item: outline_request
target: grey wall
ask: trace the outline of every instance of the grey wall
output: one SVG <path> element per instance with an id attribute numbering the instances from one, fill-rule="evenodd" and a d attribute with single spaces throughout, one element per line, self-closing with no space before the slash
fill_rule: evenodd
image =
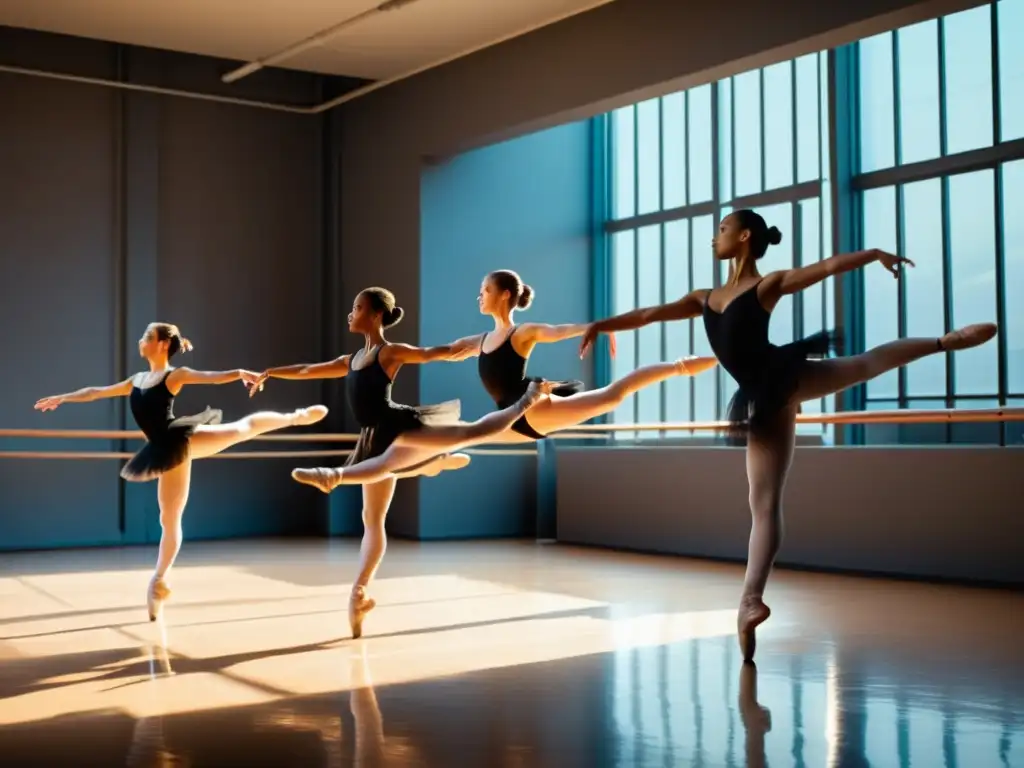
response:
<path id="1" fill-rule="evenodd" d="M 321 275 L 325 264 L 322 213 L 323 121 L 301 116 L 0 74 L 0 321 L 8 336 L 0 425 L 17 428 L 136 428 L 122 400 L 64 406 L 49 415 L 33 411 L 32 404 L 40 396 L 116 381 L 140 369 L 135 342 L 149 321 L 177 322 L 197 349 L 175 361 L 200 368 L 258 367 L 295 360 L 318 359 L 323 352 Z M 3 460 L 0 464 L 0 549 L 153 541 L 159 532 L 154 484 L 123 484 L 118 477 L 119 461 Z M 187 538 L 318 530 L 327 503 L 290 481 L 288 460 L 211 460 L 196 464 L 185 528 Z M 219 64 L 211 60 L 0 28 L 2 63 L 198 90 L 215 82 Z M 260 400 L 250 401 L 240 383 L 224 387 L 187 389 L 177 404 L 179 414 L 214 405 L 231 421 L 259 408 L 291 408 L 323 399 L 319 384 L 270 386 Z M 277 72 L 247 86 L 250 96 L 307 102 L 316 99 L 321 85 L 314 77 Z M 6 450 L 119 450 L 117 442 L 6 440 Z"/>
<path id="2" fill-rule="evenodd" d="M 1024 448 L 809 448 L 798 448 L 787 484 L 784 508 L 786 529 L 778 564 L 884 574 L 1024 584 L 1024 540 L 1021 536 L 1020 469 L 1024 460 Z M 599 449 L 557 448 L 557 538 L 561 542 L 745 561 L 750 519 L 742 448 L 627 447 Z"/>
<path id="3" fill-rule="evenodd" d="M 421 189 L 420 334 L 425 344 L 439 343 L 493 329 L 493 321 L 479 313 L 476 298 L 483 278 L 491 269 L 515 269 L 535 290 L 535 302 L 528 311 L 517 313 L 516 322 L 582 322 L 591 316 L 590 125 L 584 120 L 474 151 L 424 170 Z M 536 499 L 536 458 L 532 456 L 476 457 L 468 469 L 442 475 L 420 486 L 418 534 L 421 538 L 531 535 L 534 527 Z M 462 363 L 426 365 L 419 373 L 421 402 L 437 402 L 458 397 L 462 402 L 463 418 L 475 419 L 494 409 L 494 404 L 479 383 L 476 359 Z M 580 362 L 574 343 L 539 346 L 530 361 L 530 374 L 555 379 L 591 379 L 591 362 Z"/>
<path id="4" fill-rule="evenodd" d="M 429 343 L 420 326 L 425 315 L 410 299 L 421 295 L 420 176 L 424 158 L 447 156 L 503 138 L 590 116 L 619 105 L 693 85 L 800 54 L 850 42 L 876 32 L 972 5 L 960 0 L 916 4 L 907 0 L 878 0 L 845 4 L 737 1 L 724 14 L 719 4 L 671 2 L 663 0 L 619 0 L 609 5 L 486 50 L 360 98 L 342 107 L 340 205 L 340 279 L 346 296 L 366 285 L 385 283 L 402 297 L 409 314 L 395 340 Z M 404 482 L 389 517 L 392 532 L 417 536 L 417 481 Z M 417 375 L 407 370 L 396 385 L 396 396 L 411 403 L 419 399 Z"/>

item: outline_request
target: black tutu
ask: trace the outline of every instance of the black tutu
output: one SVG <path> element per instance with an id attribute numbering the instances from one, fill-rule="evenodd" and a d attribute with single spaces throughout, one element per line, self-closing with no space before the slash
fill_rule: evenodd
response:
<path id="1" fill-rule="evenodd" d="M 121 471 L 121 477 L 128 481 L 143 482 L 153 479 L 177 467 L 188 459 L 190 451 L 190 439 L 198 426 L 218 424 L 222 422 L 222 410 L 208 408 L 200 413 L 176 418 L 168 422 L 163 431 L 147 436 L 147 442 L 125 465 Z"/>
<path id="2" fill-rule="evenodd" d="M 566 380 L 558 382 L 550 394 L 555 396 L 566 397 L 583 392 L 585 388 L 584 382 L 576 380 Z M 534 440 L 543 440 L 546 436 L 540 433 L 530 425 L 527 417 L 524 413 L 510 428 L 517 433 Z M 515 399 L 502 402 L 498 404 L 501 409 L 509 407 L 519 401 L 526 392 L 531 382 L 544 382 L 544 378 L 536 377 L 529 377 L 524 380 L 521 392 Z"/>
<path id="3" fill-rule="evenodd" d="M 740 386 L 731 399 L 727 411 L 727 420 L 731 423 L 725 435 L 727 444 L 735 446 L 745 445 L 749 435 L 770 435 L 775 431 L 780 413 L 790 406 L 808 360 L 823 358 L 842 347 L 842 335 L 836 331 L 823 331 L 809 337 L 771 349 L 772 353 L 759 373 L 757 386 Z"/>
<path id="4" fill-rule="evenodd" d="M 361 428 L 355 447 L 345 463 L 347 467 L 359 462 L 382 455 L 401 434 L 424 427 L 455 424 L 460 421 L 461 403 L 457 399 L 436 404 L 423 406 L 410 406 L 392 403 L 384 416 L 375 426 Z"/>

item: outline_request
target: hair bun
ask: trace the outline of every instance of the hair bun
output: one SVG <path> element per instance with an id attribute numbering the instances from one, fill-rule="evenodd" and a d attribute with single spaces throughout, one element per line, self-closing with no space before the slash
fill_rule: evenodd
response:
<path id="1" fill-rule="evenodd" d="M 404 315 L 404 311 L 402 307 L 396 306 L 392 309 L 387 311 L 386 316 L 386 327 L 391 327 L 399 323 L 402 319 Z"/>
<path id="2" fill-rule="evenodd" d="M 191 341 L 185 337 L 181 337 L 179 345 L 180 345 L 180 351 L 185 352 L 189 352 L 193 350 L 193 345 Z"/>
<path id="3" fill-rule="evenodd" d="M 521 293 L 516 304 L 517 308 L 526 310 L 531 305 L 534 295 L 534 290 L 529 284 L 523 284 Z"/>
<path id="4" fill-rule="evenodd" d="M 775 226 L 770 226 L 767 231 L 767 240 L 770 245 L 777 245 L 781 243 L 782 239 L 782 232 Z"/>

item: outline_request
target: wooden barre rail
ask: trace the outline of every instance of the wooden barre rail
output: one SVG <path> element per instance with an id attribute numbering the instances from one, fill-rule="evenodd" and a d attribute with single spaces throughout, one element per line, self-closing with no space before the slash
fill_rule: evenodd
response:
<path id="1" fill-rule="evenodd" d="M 0 451 L 0 459 L 56 459 L 65 460 L 74 459 L 99 460 L 130 459 L 135 455 L 130 452 L 98 452 L 83 451 L 79 452 L 57 451 Z M 205 458 L 224 459 L 264 459 L 332 457 L 344 457 L 351 454 L 351 450 L 335 451 L 228 451 Z M 536 455 L 536 449 L 468 449 L 460 452 L 476 455 Z"/>

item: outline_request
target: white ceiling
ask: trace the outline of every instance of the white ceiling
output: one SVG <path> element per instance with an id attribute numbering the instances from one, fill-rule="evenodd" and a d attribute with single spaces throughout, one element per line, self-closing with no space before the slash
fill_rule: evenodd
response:
<path id="1" fill-rule="evenodd" d="M 378 5 L 381 0 L 0 0 L 0 24 L 96 39 L 246 61 L 267 57 L 342 21 Z M 278 66 L 321 73 L 375 79 L 390 78 L 557 18 L 595 5 L 595 0 L 415 0 L 408 5 L 361 20 L 320 46 L 301 52 Z"/>

